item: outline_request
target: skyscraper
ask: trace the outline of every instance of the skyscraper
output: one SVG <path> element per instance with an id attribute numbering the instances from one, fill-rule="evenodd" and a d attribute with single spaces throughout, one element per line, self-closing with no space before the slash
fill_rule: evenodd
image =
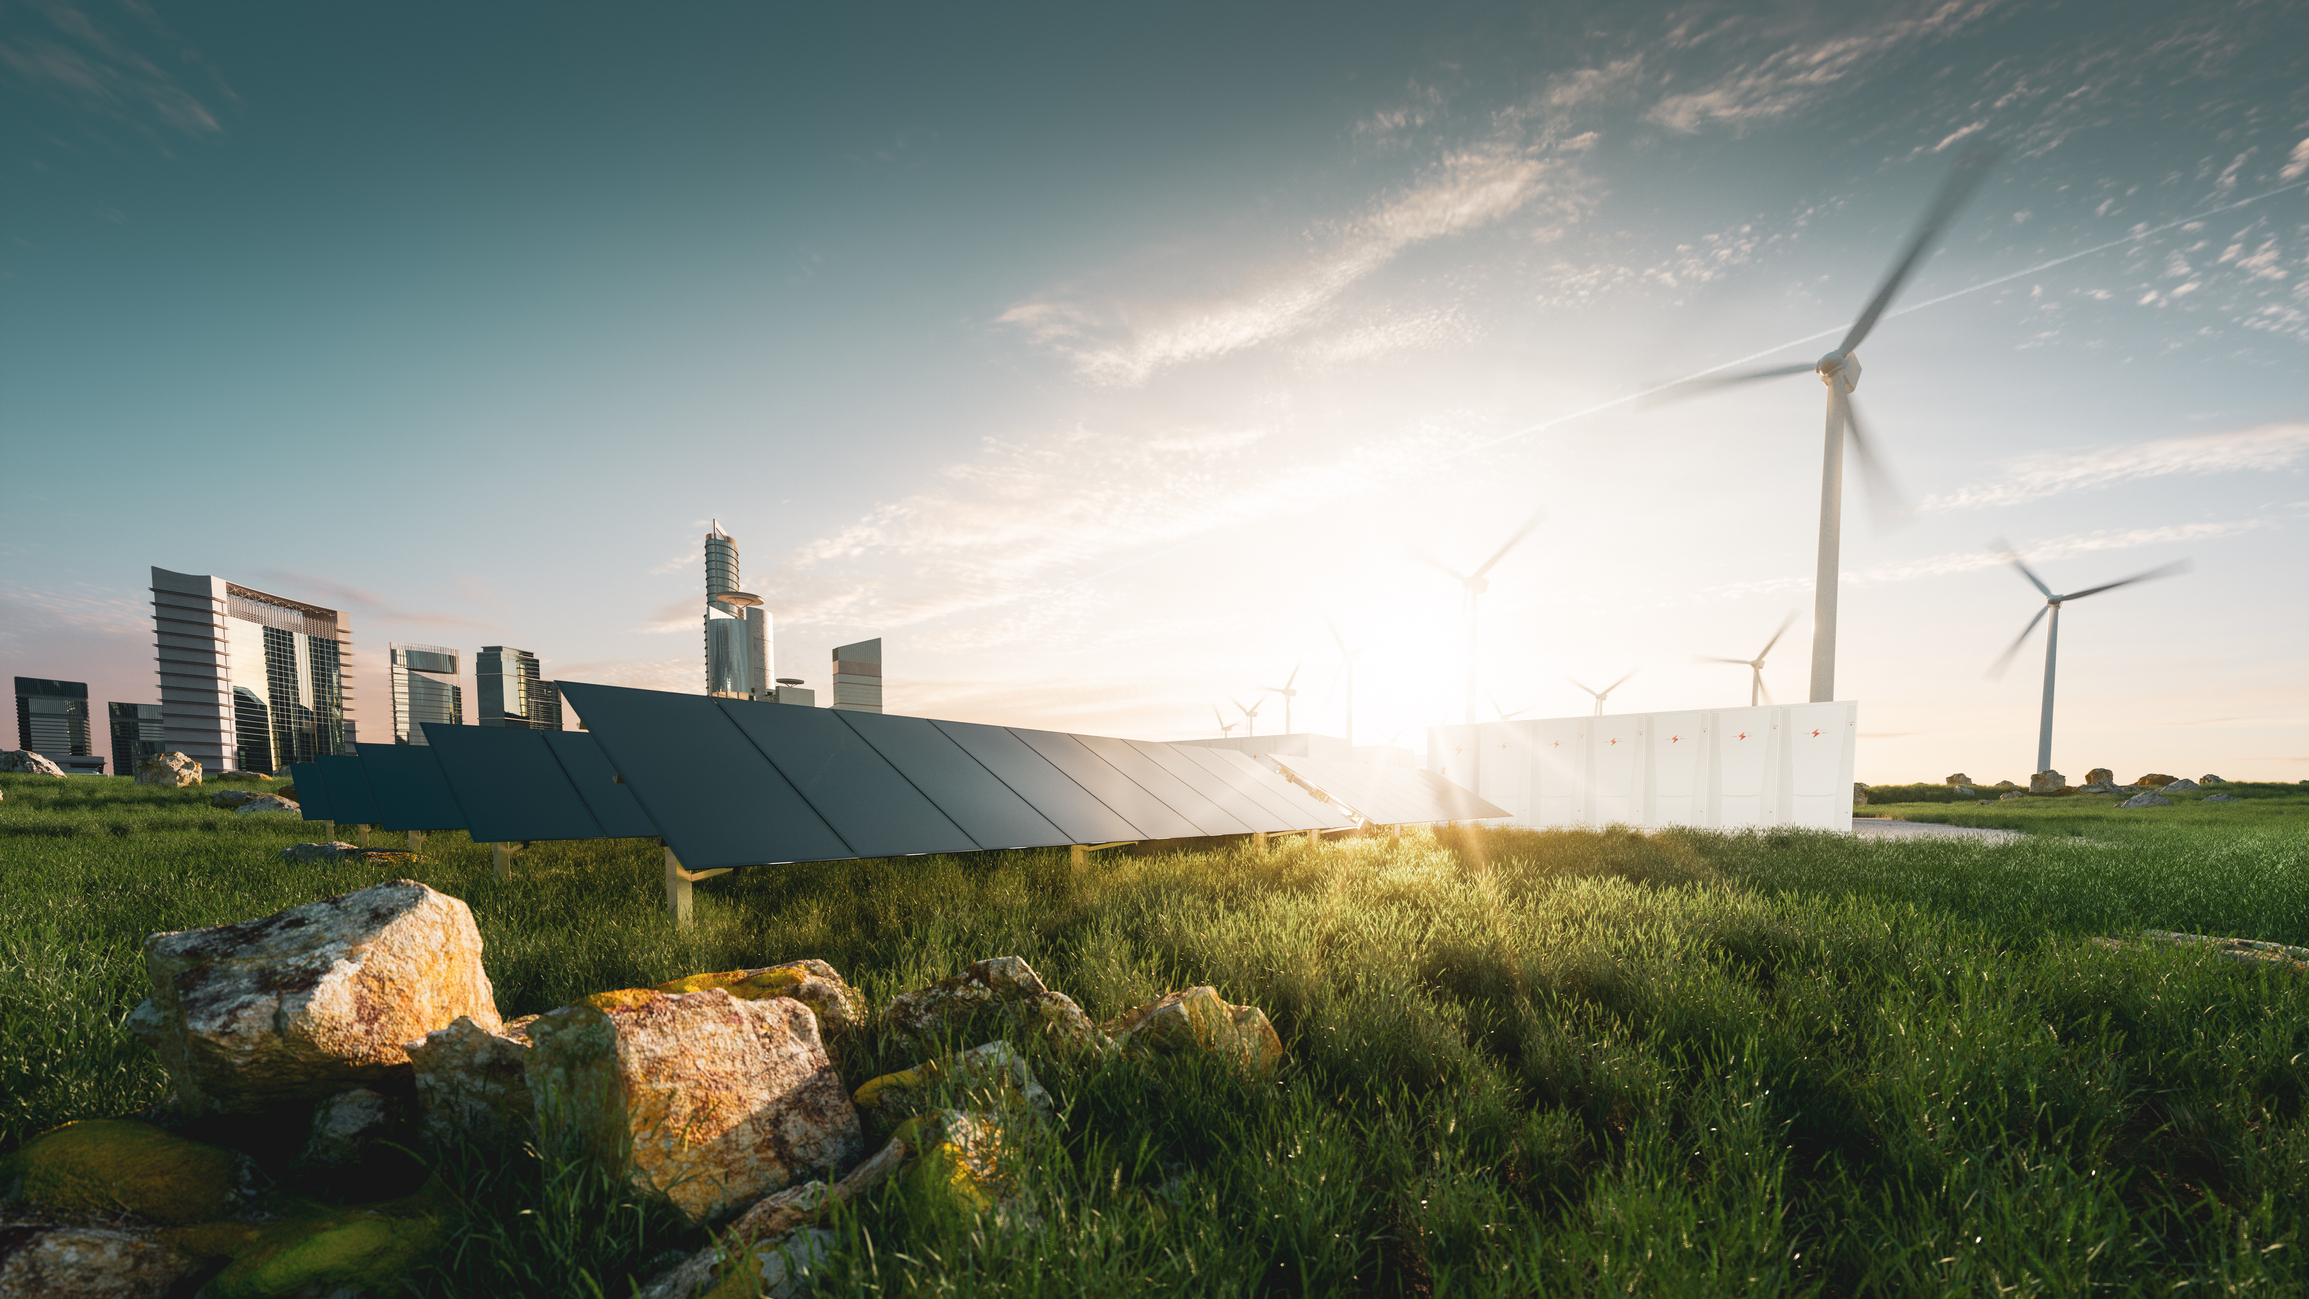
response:
<path id="1" fill-rule="evenodd" d="M 158 704 L 110 702 L 108 708 L 114 773 L 120 775 L 135 775 L 145 760 L 166 751 L 162 706 Z"/>
<path id="2" fill-rule="evenodd" d="M 883 712 L 882 667 L 882 642 L 880 637 L 832 649 L 833 709 L 878 713 Z"/>
<path id="3" fill-rule="evenodd" d="M 560 698 L 556 684 L 542 680 L 538 657 L 527 650 L 498 646 L 483 647 L 476 659 L 478 700 L 477 725 L 561 731 L 562 727 Z"/>
<path id="4" fill-rule="evenodd" d="M 457 651 L 446 647 L 389 643 L 395 744 L 427 744 L 421 727 L 427 723 L 463 724 L 461 685 L 457 684 L 460 668 Z"/>
<path id="5" fill-rule="evenodd" d="M 86 683 L 38 678 L 14 677 L 19 748 L 53 758 L 92 754 Z"/>
<path id="6" fill-rule="evenodd" d="M 351 712 L 351 637 L 348 617 L 340 612 L 243 587 L 214 577 L 184 574 L 151 568 L 165 750 L 182 752 L 211 771 L 236 769 L 268 773 L 289 763 L 344 753 Z"/>
<path id="7" fill-rule="evenodd" d="M 704 616 L 706 692 L 714 696 L 763 699 L 771 698 L 771 638 L 769 616 L 759 597 L 741 590 L 739 555 L 733 538 L 719 529 L 717 521 L 705 538 L 706 612 Z"/>

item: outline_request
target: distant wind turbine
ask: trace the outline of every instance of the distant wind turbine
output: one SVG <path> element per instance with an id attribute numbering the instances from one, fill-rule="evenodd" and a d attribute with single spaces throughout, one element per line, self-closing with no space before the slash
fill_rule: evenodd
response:
<path id="1" fill-rule="evenodd" d="M 1515 718 L 1533 709 L 1536 705 L 1528 706 L 1510 713 L 1501 707 L 1495 696 L 1490 701 L 1499 720 L 1504 722 Z"/>
<path id="2" fill-rule="evenodd" d="M 1232 730 L 1241 723 L 1229 723 L 1225 721 L 1223 715 L 1217 707 L 1213 704 L 1214 719 L 1219 727 L 1219 734 L 1222 739 L 1228 738 Z"/>
<path id="3" fill-rule="evenodd" d="M 1346 688 L 1345 713 L 1345 740 L 1349 746 L 1353 746 L 1355 710 L 1354 704 L 1355 670 L 1355 658 L 1369 646 L 1350 648 L 1333 620 L 1325 613 L 1324 621 L 1341 655 L 1341 672 L 1344 676 Z M 1340 678 L 1335 673 L 1334 684 Z"/>
<path id="4" fill-rule="evenodd" d="M 1864 436 L 1850 397 L 1861 372 L 1854 350 L 1868 337 L 1910 275 L 1926 258 L 1951 220 L 1979 185 L 1994 155 L 1981 151 L 1960 159 L 1904 250 L 1837 347 L 1816 361 L 1701 379 L 1680 387 L 1696 390 L 1809 372 L 1816 373 L 1827 388 L 1825 440 L 1815 597 L 1815 624 L 1810 683 L 1811 702 L 1834 700 L 1835 645 L 1840 564 L 1840 529 L 1844 447 L 1848 437 L 1879 517 L 1896 518 L 1907 513 L 1889 475 Z"/>
<path id="5" fill-rule="evenodd" d="M 1282 697 L 1285 708 L 1285 734 L 1293 733 L 1291 725 L 1291 713 L 1292 701 L 1298 693 L 1294 687 L 1297 674 L 1303 664 L 1303 660 L 1299 663 L 1295 663 L 1283 687 L 1262 687 L 1268 693 Z"/>
<path id="6" fill-rule="evenodd" d="M 1467 659 L 1465 691 L 1465 722 L 1470 725 L 1477 724 L 1478 696 L 1478 599 L 1488 588 L 1487 573 L 1546 519 L 1545 510 L 1538 510 L 1487 560 L 1472 572 L 1464 574 L 1423 552 L 1415 552 L 1415 557 L 1452 577 L 1462 585 Z"/>
<path id="7" fill-rule="evenodd" d="M 2157 579 L 2188 571 L 2189 563 L 2186 559 L 2118 581 L 2067 594 L 2056 594 L 2002 541 L 1993 544 L 2046 599 L 2045 607 L 2038 610 L 2015 641 L 1993 664 L 1988 675 L 2000 676 L 2039 623 L 2050 615 L 2047 640 L 2037 771 L 2050 770 L 2055 690 L 2055 676 L 2059 614 L 2064 603 L 2139 582 Z"/>
<path id="8" fill-rule="evenodd" d="M 1752 660 L 1703 656 L 1696 658 L 1696 662 L 1738 664 L 1750 667 L 1752 672 L 1751 707 L 1772 701 L 1761 675 L 1769 653 L 1795 620 L 1797 615 L 1792 611 L 1758 654 Z"/>
<path id="9" fill-rule="evenodd" d="M 1255 720 L 1260 706 L 1263 702 L 1263 696 L 1255 696 L 1252 706 L 1245 707 L 1240 701 L 1229 699 L 1244 716 L 1247 736 L 1256 736 Z"/>
<path id="10" fill-rule="evenodd" d="M 1632 670 L 1621 678 L 1615 681 L 1600 692 L 1586 686 L 1575 679 L 1566 678 L 1574 685 L 1593 696 L 1595 701 L 1594 716 L 1602 716 L 1604 704 L 1610 694 L 1634 675 L 1637 670 Z"/>

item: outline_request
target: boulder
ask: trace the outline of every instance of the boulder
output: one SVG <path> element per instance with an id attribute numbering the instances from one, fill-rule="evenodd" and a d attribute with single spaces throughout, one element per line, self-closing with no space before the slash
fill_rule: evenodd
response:
<path id="1" fill-rule="evenodd" d="M 718 987 L 745 1001 L 777 996 L 788 996 L 805 1004 L 817 1016 L 822 1031 L 837 1034 L 853 1030 L 863 1021 L 863 1001 L 830 964 L 821 960 L 807 959 L 774 966 L 692 975 L 655 986 L 658 992 L 689 993 Z"/>
<path id="2" fill-rule="evenodd" d="M 173 1083 L 179 1115 L 260 1112 L 283 1101 L 320 1099 L 351 1087 L 402 1084 L 412 1075 L 405 1044 L 466 1015 L 493 1032 L 500 1024 L 481 957 L 481 942 L 466 904 L 414 881 L 397 880 L 247 921 L 205 929 L 155 934 L 146 941 L 143 958 L 153 994 L 129 1017 L 128 1027 L 158 1054 Z"/>
<path id="3" fill-rule="evenodd" d="M 135 774 L 136 784 L 169 787 L 180 787 L 200 784 L 202 779 L 202 765 L 180 752 L 170 752 L 152 756 L 139 765 Z"/>
<path id="4" fill-rule="evenodd" d="M 295 802 L 273 795 L 263 795 L 243 804 L 236 809 L 236 815 L 249 815 L 269 813 L 286 813 L 301 814 L 301 807 Z"/>
<path id="5" fill-rule="evenodd" d="M 2138 794 L 2116 805 L 2120 808 L 2152 808 L 2172 805 L 2172 801 L 2153 790 L 2149 790 Z"/>
<path id="6" fill-rule="evenodd" d="M 34 1139 L 5 1162 L 0 1181 L 15 1188 L 14 1195 L 49 1212 L 67 1215 L 112 1215 L 128 1212 L 164 1224 L 192 1223 L 223 1217 L 241 1203 L 250 1169 L 245 1155 L 197 1142 L 131 1118 L 73 1122 Z"/>
<path id="7" fill-rule="evenodd" d="M 941 1110 L 903 1122 L 893 1136 L 918 1155 L 906 1172 L 905 1183 L 912 1193 L 946 1209 L 975 1215 L 998 1207 L 1010 1198 L 1014 1188 L 1009 1168 L 1008 1136 L 999 1118 L 993 1114 Z"/>
<path id="8" fill-rule="evenodd" d="M 748 1209 L 720 1233 L 717 1246 L 704 1249 L 656 1278 L 640 1292 L 638 1299 L 750 1299 L 757 1294 L 801 1293 L 808 1271 L 826 1258 L 817 1247 L 833 1243 L 830 1239 L 804 1242 L 796 1249 L 799 1238 L 820 1233 L 810 1225 L 835 1205 L 850 1200 L 896 1173 L 913 1153 L 903 1141 L 893 1140 L 831 1187 L 817 1180 L 771 1194 Z M 724 1270 L 725 1259 L 734 1264 Z"/>
<path id="9" fill-rule="evenodd" d="M 2012 790 L 2017 788 L 2016 784 L 2008 780 L 1996 782 L 1991 788 L 2002 790 Z"/>
<path id="10" fill-rule="evenodd" d="M 2197 790 L 2199 786 L 2197 782 L 2183 778 L 2171 781 L 2161 787 L 2161 791 L 2167 793 Z"/>
<path id="11" fill-rule="evenodd" d="M 2065 777 L 2057 771 L 2049 769 L 2032 774 L 2027 792 L 2037 795 L 2049 795 L 2061 793 L 2067 788 Z"/>
<path id="12" fill-rule="evenodd" d="M 1856 781 L 1853 788 L 1853 801 L 1855 805 L 1864 805 L 1868 803 L 1868 785 Z"/>
<path id="13" fill-rule="evenodd" d="M 198 1267 L 197 1261 L 145 1230 L 118 1225 L 82 1226 L 0 1221 L 0 1296 L 17 1299 L 161 1299 Z"/>
<path id="14" fill-rule="evenodd" d="M 1060 1048 L 1075 1049 L 1101 1041 L 1096 1029 L 1072 999 L 1049 989 L 1020 956 L 1005 956 L 974 962 L 961 974 L 895 997 L 887 1011 L 888 1022 L 899 1031 L 921 1036 L 957 1031 L 982 1019 L 995 1019 L 1014 1027 L 1038 1029 Z"/>
<path id="15" fill-rule="evenodd" d="M 1046 1117 L 1052 1110 L 1051 1098 L 1033 1074 L 1025 1059 L 1008 1042 L 997 1040 L 941 1060 L 936 1060 L 869 1080 L 854 1093 L 853 1101 L 860 1109 L 878 1111 L 887 1116 L 905 1111 L 911 1102 L 928 1093 L 924 1089 L 943 1083 L 968 1090 L 973 1097 L 1009 1108 L 1020 1104 Z"/>
<path id="16" fill-rule="evenodd" d="M 2097 786 L 2112 786 L 2116 783 L 2112 769 L 2107 768 L 2093 768 L 2086 773 L 2085 782 L 2086 787 Z"/>
<path id="17" fill-rule="evenodd" d="M 681 995 L 641 989 L 600 994 L 542 1016 L 528 1026 L 533 1046 L 525 1065 L 542 1148 L 559 1156 L 589 1157 L 609 1173 L 667 1198 L 692 1220 L 711 1221 L 821 1170 L 856 1158 L 860 1142 L 858 1114 L 824 1050 L 815 1014 L 787 996 L 748 1001 L 715 988 Z"/>
<path id="18" fill-rule="evenodd" d="M 2213 786 L 2228 783 L 2216 775 L 2209 774 L 2199 777 L 2198 784 L 2202 786 Z"/>
<path id="19" fill-rule="evenodd" d="M 448 1237 L 448 1197 L 433 1185 L 412 1196 L 358 1208 L 316 1207 L 262 1224 L 218 1224 L 202 1234 L 209 1250 L 229 1253 L 233 1261 L 200 1291 L 202 1299 L 286 1299 L 311 1295 L 319 1299 L 402 1292 L 402 1280 Z"/>
<path id="20" fill-rule="evenodd" d="M 439 1149 L 469 1144 L 486 1148 L 515 1146 L 530 1138 L 533 1128 L 533 1109 L 526 1070 L 532 1044 L 528 1032 L 534 1016 L 507 1023 L 494 1033 L 465 1015 L 450 1024 L 404 1046 L 414 1068 L 416 1093 L 422 1110 L 422 1134 Z"/>
<path id="21" fill-rule="evenodd" d="M 2238 801 L 2234 796 L 2223 793 L 2214 793 L 2201 800 L 2206 803 L 2218 803 Z"/>
<path id="22" fill-rule="evenodd" d="M 309 1135 L 298 1162 L 309 1167 L 336 1168 L 361 1163 L 374 1144 L 390 1135 L 400 1119 L 400 1105 L 391 1098 L 366 1088 L 354 1088 L 326 1099 L 315 1110 Z"/>
<path id="23" fill-rule="evenodd" d="M 1966 786 L 1974 783 L 1968 775 L 1958 772 L 1944 778 L 1944 783 L 1954 786 Z"/>
<path id="24" fill-rule="evenodd" d="M 206 779 L 214 781 L 239 782 L 271 782 L 273 777 L 266 774 L 240 770 L 231 770 L 217 773 Z"/>
<path id="25" fill-rule="evenodd" d="M 358 857 L 364 855 L 366 851 L 353 844 L 340 841 L 333 841 L 328 843 L 300 843 L 286 847 L 279 853 L 282 859 L 294 862 L 332 862 L 344 857 Z"/>
<path id="26" fill-rule="evenodd" d="M 2028 797 L 2027 793 L 2017 790 L 2011 790 L 2000 794 L 1998 801 L 2006 801 Z"/>
<path id="27" fill-rule="evenodd" d="M 207 798 L 209 806 L 226 809 L 236 809 L 265 796 L 256 792 L 245 789 L 221 789 Z"/>
<path id="28" fill-rule="evenodd" d="M 61 777 L 65 774 L 60 766 L 41 754 L 27 750 L 0 751 L 0 773 L 10 774 L 43 775 Z"/>
<path id="29" fill-rule="evenodd" d="M 1155 1001 L 1132 1009 L 1102 1027 L 1131 1056 L 1204 1052 L 1228 1058 L 1250 1076 L 1270 1078 L 1283 1057 L 1279 1037 L 1264 1013 L 1255 1007 L 1231 1005 L 1219 997 L 1214 988 L 1202 986 L 1171 993 Z"/>
<path id="30" fill-rule="evenodd" d="M 2137 779 L 2133 784 L 2153 789 L 2160 788 L 2173 782 L 2177 778 L 2160 773 L 2149 773 Z"/>

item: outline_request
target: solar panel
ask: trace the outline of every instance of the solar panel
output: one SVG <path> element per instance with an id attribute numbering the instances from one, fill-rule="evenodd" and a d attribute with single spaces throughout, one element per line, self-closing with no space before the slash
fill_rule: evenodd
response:
<path id="1" fill-rule="evenodd" d="M 1135 840 L 1149 837 L 1046 760 L 1010 729 L 973 723 L 934 721 L 933 725 L 1010 788 L 1060 831 L 1059 844 L 1093 844 Z"/>
<path id="2" fill-rule="evenodd" d="M 1083 744 L 1080 738 L 1069 734 L 1020 728 L 1009 728 L 1013 734 L 1135 828 L 1132 834 L 1123 837 L 1154 840 L 1199 836 L 1200 829 L 1141 786 L 1133 782 Z"/>
<path id="3" fill-rule="evenodd" d="M 1044 846 L 1075 842 L 930 721 L 913 717 L 845 711 L 836 715 L 954 821 L 980 849 Z"/>
<path id="4" fill-rule="evenodd" d="M 720 699 L 720 708 L 852 850 L 850 856 L 873 857 L 975 851 L 979 846 L 902 773 L 841 720 L 836 711 L 734 699 Z"/>
<path id="5" fill-rule="evenodd" d="M 1223 812 L 1247 831 L 1271 831 L 1282 827 L 1270 824 L 1275 819 L 1266 809 L 1211 771 L 1183 756 L 1167 744 L 1143 741 L 1122 741 L 1134 751 L 1189 787 L 1199 797 Z"/>
<path id="6" fill-rule="evenodd" d="M 1072 738 L 1114 768 L 1117 772 L 1158 799 L 1164 807 L 1193 824 L 1200 835 L 1211 836 L 1250 834 L 1251 827 L 1225 810 L 1190 784 L 1127 740 L 1078 734 Z"/>
<path id="7" fill-rule="evenodd" d="M 373 825 L 381 822 L 382 814 L 371 788 L 362 758 L 355 756 L 326 756 L 318 759 L 316 764 L 323 771 L 336 821 L 342 824 Z"/>
<path id="8" fill-rule="evenodd" d="M 297 792 L 297 799 L 304 821 L 333 821 L 325 777 L 316 763 L 291 764 L 286 770 Z"/>
<path id="9" fill-rule="evenodd" d="M 1352 819 L 1321 803 L 1242 752 L 1187 745 L 1165 746 L 1173 755 L 1204 768 L 1263 811 L 1267 823 L 1256 827 L 1269 833 L 1313 828 L 1328 829 L 1347 828 L 1354 824 Z"/>
<path id="10" fill-rule="evenodd" d="M 478 842 L 516 842 L 596 839 L 608 837 L 545 742 L 544 733 L 528 729 L 428 724 L 425 733 L 469 834 Z"/>
<path id="11" fill-rule="evenodd" d="M 433 831 L 465 828 L 465 819 L 449 789 L 438 760 L 429 747 L 417 745 L 377 746 L 369 748 L 360 757 L 381 814 L 376 824 L 389 831 Z"/>
<path id="12" fill-rule="evenodd" d="M 1403 767 L 1386 767 L 1277 754 L 1269 755 L 1287 771 L 1372 823 L 1408 824 L 1507 817 L 1511 814 L 1435 773 Z"/>
<path id="13" fill-rule="evenodd" d="M 540 735 L 607 838 L 658 837 L 658 829 L 639 806 L 630 787 L 617 781 L 617 774 L 595 738 L 588 731 L 564 732 L 546 731 Z"/>
<path id="14" fill-rule="evenodd" d="M 640 806 L 686 868 L 693 871 L 760 864 L 840 859 L 857 855 L 795 790 L 713 698 L 571 682 L 563 684 L 564 695 L 583 718 L 616 771 L 625 778 Z"/>

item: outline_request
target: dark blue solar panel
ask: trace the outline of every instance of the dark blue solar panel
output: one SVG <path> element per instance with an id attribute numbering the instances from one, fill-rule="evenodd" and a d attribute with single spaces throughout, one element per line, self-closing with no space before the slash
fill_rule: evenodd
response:
<path id="1" fill-rule="evenodd" d="M 953 820 L 982 850 L 1067 845 L 1074 841 L 928 719 L 859 712 L 826 710 L 846 724 Z"/>
<path id="2" fill-rule="evenodd" d="M 1085 789 L 1136 829 L 1130 837 L 1144 840 L 1196 837 L 1202 834 L 1200 828 L 1090 750 L 1075 735 L 1022 728 L 1009 728 L 1020 740 Z"/>
<path id="3" fill-rule="evenodd" d="M 330 812 L 325 777 L 316 763 L 291 764 L 285 771 L 296 792 L 296 798 L 305 821 L 331 821 L 335 819 Z"/>
<path id="4" fill-rule="evenodd" d="M 437 758 L 426 745 L 397 745 L 366 748 L 361 757 L 382 816 L 377 824 L 389 831 L 434 831 L 464 828 L 465 822 L 443 776 Z"/>
<path id="5" fill-rule="evenodd" d="M 607 837 L 537 730 L 429 724 L 424 731 L 469 833 L 478 842 L 597 839 Z"/>
<path id="6" fill-rule="evenodd" d="M 1127 740 L 1076 734 L 1073 739 L 1115 769 L 1121 775 L 1156 798 L 1166 808 L 1192 824 L 1201 836 L 1221 836 L 1251 833 L 1252 827 L 1223 809 L 1178 774 L 1165 767 Z"/>
<path id="7" fill-rule="evenodd" d="M 659 832 L 634 797 L 630 787 L 617 781 L 614 769 L 591 734 L 583 731 L 548 732 L 539 733 L 606 836 L 613 838 L 656 838 Z"/>
<path id="8" fill-rule="evenodd" d="M 336 821 L 342 824 L 375 825 L 381 822 L 382 814 L 371 788 L 362 758 L 357 756 L 327 756 L 318 759 L 316 764 L 323 769 Z"/>
<path id="9" fill-rule="evenodd" d="M 809 804 L 860 857 L 976 851 L 979 846 L 888 761 L 840 720 L 842 715 L 830 710 L 723 698 L 716 702 Z"/>
<path id="10" fill-rule="evenodd" d="M 1149 837 L 1027 745 L 1020 737 L 1004 727 L 936 720 L 933 725 L 1025 800 L 1067 837 L 1062 842 L 1089 844 L 1136 840 Z"/>

